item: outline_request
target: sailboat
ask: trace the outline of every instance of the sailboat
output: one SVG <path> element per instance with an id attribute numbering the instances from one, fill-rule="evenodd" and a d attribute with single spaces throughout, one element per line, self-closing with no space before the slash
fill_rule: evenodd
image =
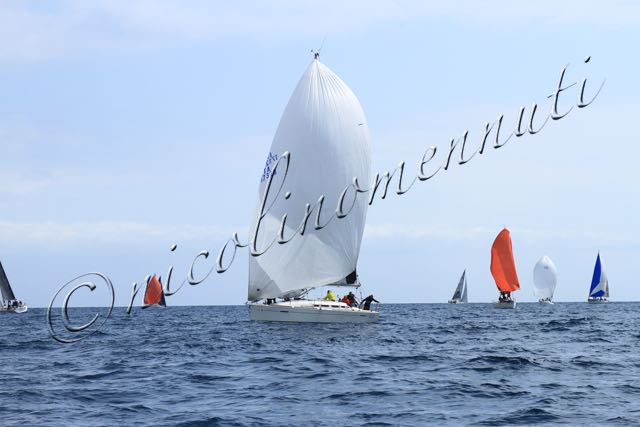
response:
<path id="1" fill-rule="evenodd" d="M 151 306 L 155 306 L 166 307 L 165 295 L 163 289 L 160 278 L 154 275 L 148 280 L 146 288 L 144 298 L 144 304 L 142 308 L 147 308 Z"/>
<path id="2" fill-rule="evenodd" d="M 511 296 L 511 292 L 517 291 L 520 287 L 515 265 L 512 249 L 512 244 L 509 230 L 504 228 L 497 236 L 492 246 L 491 255 L 491 264 L 490 269 L 493 277 L 500 292 L 499 300 L 493 306 L 497 308 L 505 308 L 512 309 L 516 307 L 516 301 Z"/>
<path id="3" fill-rule="evenodd" d="M 27 305 L 23 302 L 16 299 L 5 272 L 1 262 L 0 263 L 0 289 L 2 297 L 2 303 L 0 306 L 0 311 L 19 313 L 25 313 L 28 309 Z"/>
<path id="4" fill-rule="evenodd" d="M 368 199 L 352 190 L 346 199 L 342 193 L 355 179 L 364 188 L 370 181 L 371 165 L 370 138 L 366 119 L 360 103 L 349 87 L 332 71 L 320 61 L 317 52 L 297 85 L 289 100 L 276 131 L 259 186 L 258 206 L 254 218 L 260 222 L 260 229 L 250 234 L 257 248 L 270 247 L 265 252 L 249 259 L 248 303 L 251 319 L 263 321 L 321 322 L 371 322 L 379 320 L 379 312 L 370 309 L 370 299 L 359 307 L 330 299 L 307 299 L 312 290 L 324 287 L 359 287 L 360 283 L 356 270 L 368 204 Z M 349 210 L 348 215 L 338 218 L 335 214 L 335 201 L 342 199 Z M 315 210 L 302 234 L 299 230 L 307 204 Z M 290 152 L 290 162 L 286 171 L 281 161 L 274 175 L 272 167 L 285 152 Z M 284 181 L 282 193 L 270 199 L 264 191 L 269 188 L 278 188 L 277 179 Z M 313 225 L 321 205 L 316 203 L 322 196 L 325 206 L 321 213 L 319 223 L 325 226 L 319 229 Z M 274 236 L 293 237 L 286 243 L 269 245 Z M 282 228 L 280 223 L 286 214 L 287 220 Z M 269 206 L 267 213 L 261 211 L 265 204 Z"/>
<path id="5" fill-rule="evenodd" d="M 608 280 L 603 267 L 599 253 L 598 253 L 595 265 L 588 299 L 588 303 L 593 304 L 600 304 L 608 302 L 609 294 L 609 289 Z"/>
<path id="6" fill-rule="evenodd" d="M 467 289 L 466 270 L 464 270 L 457 286 L 451 300 L 447 301 L 451 304 L 467 303 Z"/>
<path id="7" fill-rule="evenodd" d="M 544 304 L 553 304 L 552 300 L 557 281 L 557 271 L 555 265 L 549 257 L 545 255 L 536 263 L 533 274 L 534 276 L 534 289 L 535 294 L 539 299 L 539 303 Z"/>

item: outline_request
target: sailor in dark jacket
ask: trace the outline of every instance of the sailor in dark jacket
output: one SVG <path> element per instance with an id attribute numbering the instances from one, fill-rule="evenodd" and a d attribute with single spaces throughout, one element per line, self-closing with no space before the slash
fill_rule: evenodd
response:
<path id="1" fill-rule="evenodd" d="M 380 302 L 374 298 L 373 295 L 369 295 L 369 296 L 362 300 L 361 304 L 360 305 L 362 309 L 366 310 L 370 310 L 370 308 L 372 301 L 378 303 Z"/>

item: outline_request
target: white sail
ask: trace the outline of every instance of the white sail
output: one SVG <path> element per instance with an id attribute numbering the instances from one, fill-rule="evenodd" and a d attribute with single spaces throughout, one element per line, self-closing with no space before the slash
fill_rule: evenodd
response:
<path id="1" fill-rule="evenodd" d="M 259 227 L 256 248 L 260 252 L 278 235 L 283 215 L 288 215 L 283 238 L 294 236 L 303 219 L 307 203 L 315 207 L 303 235 L 297 235 L 286 244 L 275 243 L 261 256 L 250 256 L 248 301 L 279 297 L 303 290 L 343 281 L 348 277 L 353 283 L 368 206 L 367 193 L 358 194 L 353 209 L 349 209 L 356 194 L 352 187 L 344 198 L 344 212 L 350 212 L 345 218 L 334 217 L 326 227 L 315 231 L 317 202 L 321 195 L 325 197 L 319 224 L 324 224 L 335 214 L 340 196 L 356 177 L 361 188 L 367 188 L 370 181 L 370 138 L 365 116 L 357 98 L 342 80 L 316 58 L 310 64 L 293 93 L 284 112 L 274 138 L 260 184 L 254 224 L 259 219 L 262 201 L 275 161 L 285 152 L 290 152 L 290 166 L 285 178 L 282 160 L 273 178 L 266 206 L 270 206 Z M 283 180 L 282 191 L 275 195 Z"/>
<path id="2" fill-rule="evenodd" d="M 463 303 L 467 303 L 468 302 L 467 291 L 467 285 L 466 272 L 467 271 L 463 272 L 464 280 L 462 297 L 462 301 Z"/>
<path id="3" fill-rule="evenodd" d="M 555 265 L 549 257 L 545 255 L 536 263 L 533 274 L 534 276 L 534 291 L 536 296 L 541 299 L 552 299 L 557 282 L 557 271 Z"/>

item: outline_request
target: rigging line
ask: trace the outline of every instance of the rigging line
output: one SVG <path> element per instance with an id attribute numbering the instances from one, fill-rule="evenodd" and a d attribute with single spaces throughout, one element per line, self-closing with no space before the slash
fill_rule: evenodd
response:
<path id="1" fill-rule="evenodd" d="M 325 34 L 322 41 L 321 45 L 317 52 L 320 53 L 323 47 L 327 37 L 327 33 L 325 33 Z"/>

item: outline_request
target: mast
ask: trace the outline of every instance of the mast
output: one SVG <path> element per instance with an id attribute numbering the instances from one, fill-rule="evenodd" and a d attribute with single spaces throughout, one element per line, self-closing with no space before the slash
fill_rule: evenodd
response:
<path id="1" fill-rule="evenodd" d="M 0 289 L 3 301 L 7 301 L 16 300 L 16 298 L 13 292 L 5 272 L 1 262 L 0 263 Z"/>

